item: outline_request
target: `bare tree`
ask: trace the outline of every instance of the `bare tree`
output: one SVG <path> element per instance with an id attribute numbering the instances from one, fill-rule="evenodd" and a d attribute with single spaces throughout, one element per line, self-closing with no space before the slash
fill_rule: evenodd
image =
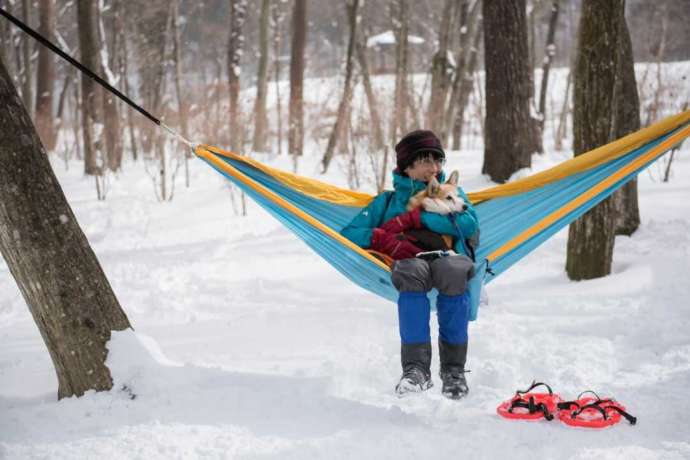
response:
<path id="1" fill-rule="evenodd" d="M 23 84 L 22 97 L 25 105 L 31 115 L 33 107 L 33 93 L 32 88 L 33 82 L 31 58 L 32 52 L 32 42 L 28 35 L 24 35 L 22 38 L 22 42 Z M 25 24 L 31 24 L 31 0 L 22 0 L 22 13 Z"/>
<path id="2" fill-rule="evenodd" d="M 356 48 L 357 58 L 361 73 L 369 110 L 371 130 L 371 139 L 374 150 L 379 151 L 383 150 L 384 144 L 383 130 L 382 128 L 378 105 L 371 82 L 369 69 L 365 47 L 365 38 L 357 41 Z"/>
<path id="3" fill-rule="evenodd" d="M 389 132 L 390 142 L 394 145 L 397 141 L 398 135 L 404 133 L 408 129 L 407 114 L 408 108 L 411 102 L 409 95 L 407 83 L 408 75 L 408 53 L 409 7 L 408 0 L 393 0 L 389 8 L 396 12 L 390 16 L 393 18 L 393 29 L 396 42 L 395 87 L 393 114 L 391 121 L 391 128 Z"/>
<path id="4" fill-rule="evenodd" d="M 345 77 L 343 93 L 339 104 L 336 121 L 330 135 L 326 151 L 322 160 L 322 173 L 326 173 L 333 156 L 335 148 L 342 134 L 343 126 L 347 121 L 347 117 L 350 107 L 352 92 L 352 78 L 353 60 L 355 45 L 357 38 L 357 31 L 359 0 L 348 0 L 346 4 L 349 18 L 350 30 L 346 60 Z"/>
<path id="5" fill-rule="evenodd" d="M 439 42 L 438 48 L 432 60 L 431 77 L 431 94 L 427 111 L 426 124 L 427 128 L 435 132 L 440 134 L 443 128 L 445 108 L 445 103 L 450 82 L 449 77 L 449 66 L 448 57 L 450 38 L 450 31 L 451 19 L 454 13 L 454 6 L 457 0 L 445 0 L 439 30 L 438 42 Z"/>
<path id="6" fill-rule="evenodd" d="M 99 160 L 99 153 L 101 146 L 100 133 L 94 129 L 94 124 L 102 125 L 100 110 L 100 91 L 95 81 L 82 73 L 81 78 L 82 110 L 82 130 L 85 165 L 85 174 L 90 175 L 100 175 L 102 170 Z M 99 50 L 98 37 L 96 30 L 96 11 L 97 3 L 90 0 L 77 0 L 77 7 L 79 43 L 82 64 L 92 70 L 101 68 L 98 62 L 98 54 Z"/>
<path id="7" fill-rule="evenodd" d="M 100 265 L 63 194 L 28 114 L 19 98 L 2 61 L 0 61 L 0 130 L 0 200 L 0 250 L 24 298 L 51 356 L 58 378 L 58 398 L 84 394 L 88 390 L 109 390 L 112 386 L 112 378 L 105 362 L 107 355 L 106 345 L 113 331 L 123 330 L 131 327 Z"/>
<path id="8" fill-rule="evenodd" d="M 230 0 L 230 31 L 228 47 L 228 77 L 230 98 L 229 102 L 230 120 L 230 144 L 233 151 L 238 152 L 242 151 L 241 138 L 241 110 L 239 104 L 240 80 L 240 63 L 244 45 L 244 41 L 243 28 L 246 16 L 247 0 Z"/>
<path id="9" fill-rule="evenodd" d="M 474 87 L 475 73 L 479 57 L 479 49 L 483 35 L 483 18 L 480 14 L 476 20 L 476 28 L 470 49 L 466 64 L 464 67 L 464 74 L 458 91 L 459 95 L 456 109 L 457 111 L 455 117 L 449 117 L 449 122 L 454 119 L 452 137 L 453 138 L 452 149 L 456 150 L 460 149 L 460 145 L 466 110 L 468 103 Z"/>
<path id="10" fill-rule="evenodd" d="M 289 124 L 288 131 L 288 148 L 289 154 L 295 156 L 302 155 L 304 146 L 304 129 L 303 88 L 305 61 L 305 49 L 307 34 L 307 0 L 295 0 L 292 14 L 290 80 Z"/>
<path id="11" fill-rule="evenodd" d="M 613 119 L 613 133 L 612 138 L 616 139 L 639 130 L 641 126 L 640 115 L 640 104 L 634 69 L 634 60 L 630 36 L 624 14 L 621 12 L 620 27 L 620 34 L 616 75 L 615 92 L 614 96 L 615 112 Z M 616 209 L 616 216 L 614 226 L 615 235 L 630 235 L 639 227 L 640 221 L 637 186 L 637 179 L 633 179 L 616 192 L 613 197 Z"/>
<path id="12" fill-rule="evenodd" d="M 543 135 L 544 124 L 545 120 L 546 98 L 550 69 L 556 51 L 555 38 L 555 34 L 559 13 L 559 0 L 553 0 L 552 5 L 547 35 L 545 54 L 542 67 L 542 78 L 540 88 L 539 104 L 538 107 L 540 134 Z"/>
<path id="13" fill-rule="evenodd" d="M 254 122 L 253 151 L 264 151 L 266 147 L 266 131 L 267 127 L 266 96 L 268 85 L 269 38 L 270 0 L 262 0 L 259 24 L 259 60 L 257 74 L 257 90 L 254 109 Z"/>
<path id="14" fill-rule="evenodd" d="M 122 160 L 123 151 L 118 100 L 115 95 L 108 91 L 101 90 L 102 95 L 104 131 L 103 135 L 107 160 L 108 169 L 112 171 L 116 171 L 120 169 Z M 117 83 L 117 77 L 112 69 L 116 69 L 116 54 L 114 50 L 118 36 L 115 32 L 115 18 L 110 22 L 111 26 L 110 29 L 112 39 L 112 43 L 108 42 L 103 16 L 99 6 L 96 10 L 98 30 L 98 43 L 100 43 L 99 56 L 100 54 L 99 71 L 108 81 L 114 87 Z"/>
<path id="15" fill-rule="evenodd" d="M 47 150 L 51 151 L 55 148 L 56 140 L 56 133 L 53 115 L 53 88 L 56 77 L 55 72 L 55 56 L 47 47 L 40 46 L 38 50 L 38 62 L 36 84 L 36 106 L 35 117 L 37 130 L 42 141 Z M 55 14 L 55 0 L 40 0 L 39 13 L 39 33 L 49 40 L 54 42 L 54 37 L 56 21 Z"/>
<path id="16" fill-rule="evenodd" d="M 620 67 L 622 34 L 624 17 L 624 0 L 583 0 L 579 31 L 577 61 L 574 76 L 573 150 L 576 156 L 612 141 L 615 137 L 616 132 L 614 119 L 617 111 L 615 104 L 617 85 L 617 74 Z M 610 196 L 570 225 L 567 250 L 566 271 L 570 279 L 577 280 L 590 279 L 610 274 L 614 242 L 615 217 L 612 197 Z"/>
<path id="17" fill-rule="evenodd" d="M 527 48 L 527 36 L 525 0 L 500 1 L 496 0 L 483 0 L 486 107 L 485 136 L 485 154 L 482 172 L 488 174 L 492 180 L 505 183 L 516 170 L 531 166 L 531 155 L 533 151 L 533 123 L 530 113 L 529 102 L 531 81 Z"/>

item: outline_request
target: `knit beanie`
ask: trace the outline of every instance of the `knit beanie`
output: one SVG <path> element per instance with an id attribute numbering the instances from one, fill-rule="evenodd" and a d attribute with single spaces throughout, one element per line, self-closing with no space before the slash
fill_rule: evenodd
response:
<path id="1" fill-rule="evenodd" d="M 445 153 L 442 148 L 440 141 L 432 131 L 428 130 L 415 130 L 405 135 L 398 143 L 395 147 L 396 153 L 396 165 L 399 173 L 404 173 L 405 169 L 413 164 L 417 157 L 422 153 L 431 152 L 436 159 L 445 159 Z"/>

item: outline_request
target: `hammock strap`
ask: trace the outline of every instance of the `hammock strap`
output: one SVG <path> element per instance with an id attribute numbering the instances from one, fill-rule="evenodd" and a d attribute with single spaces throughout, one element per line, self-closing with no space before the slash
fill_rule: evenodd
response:
<path id="1" fill-rule="evenodd" d="M 81 63 L 77 60 L 71 57 L 48 39 L 1 7 L 0 8 L 0 14 L 33 38 L 56 54 L 100 85 L 105 89 L 133 108 L 155 124 L 163 129 L 191 148 L 195 147 L 193 143 L 172 129 L 139 105 L 134 102 L 128 97 Z"/>

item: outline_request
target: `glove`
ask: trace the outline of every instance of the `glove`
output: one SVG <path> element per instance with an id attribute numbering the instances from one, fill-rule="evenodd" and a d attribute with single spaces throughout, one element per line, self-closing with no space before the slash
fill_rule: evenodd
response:
<path id="1" fill-rule="evenodd" d="M 406 212 L 394 217 L 379 227 L 389 233 L 398 234 L 410 229 L 418 229 L 422 228 L 421 219 L 421 212 L 420 208 L 415 208 L 414 210 Z"/>
<path id="2" fill-rule="evenodd" d="M 418 253 L 424 251 L 411 242 L 402 233 L 396 234 L 387 232 L 381 228 L 374 228 L 372 235 L 370 248 L 374 250 L 388 255 L 395 260 L 399 260 L 409 258 L 413 258 Z"/>

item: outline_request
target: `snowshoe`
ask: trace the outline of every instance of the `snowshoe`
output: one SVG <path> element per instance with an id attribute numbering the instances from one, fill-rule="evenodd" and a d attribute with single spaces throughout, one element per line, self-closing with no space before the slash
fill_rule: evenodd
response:
<path id="1" fill-rule="evenodd" d="M 526 390 L 522 391 L 518 390 L 513 398 L 502 403 L 498 406 L 497 411 L 498 415 L 508 419 L 535 420 L 545 419 L 548 421 L 552 420 L 558 409 L 558 404 L 561 400 L 560 396 L 552 391 L 549 385 L 542 383 L 533 382 L 531 386 Z M 549 393 L 540 393 L 532 392 L 532 390 L 540 386 L 545 386 Z"/>
<path id="2" fill-rule="evenodd" d="M 571 426 L 590 428 L 604 428 L 618 423 L 623 417 L 632 425 L 636 424 L 637 418 L 626 412 L 625 407 L 611 398 L 601 398 L 595 393 L 591 391 L 587 391 L 580 394 L 576 400 L 561 402 L 558 405 L 559 411 L 559 419 L 564 423 Z M 582 396 L 587 393 L 591 393 L 593 396 Z"/>

